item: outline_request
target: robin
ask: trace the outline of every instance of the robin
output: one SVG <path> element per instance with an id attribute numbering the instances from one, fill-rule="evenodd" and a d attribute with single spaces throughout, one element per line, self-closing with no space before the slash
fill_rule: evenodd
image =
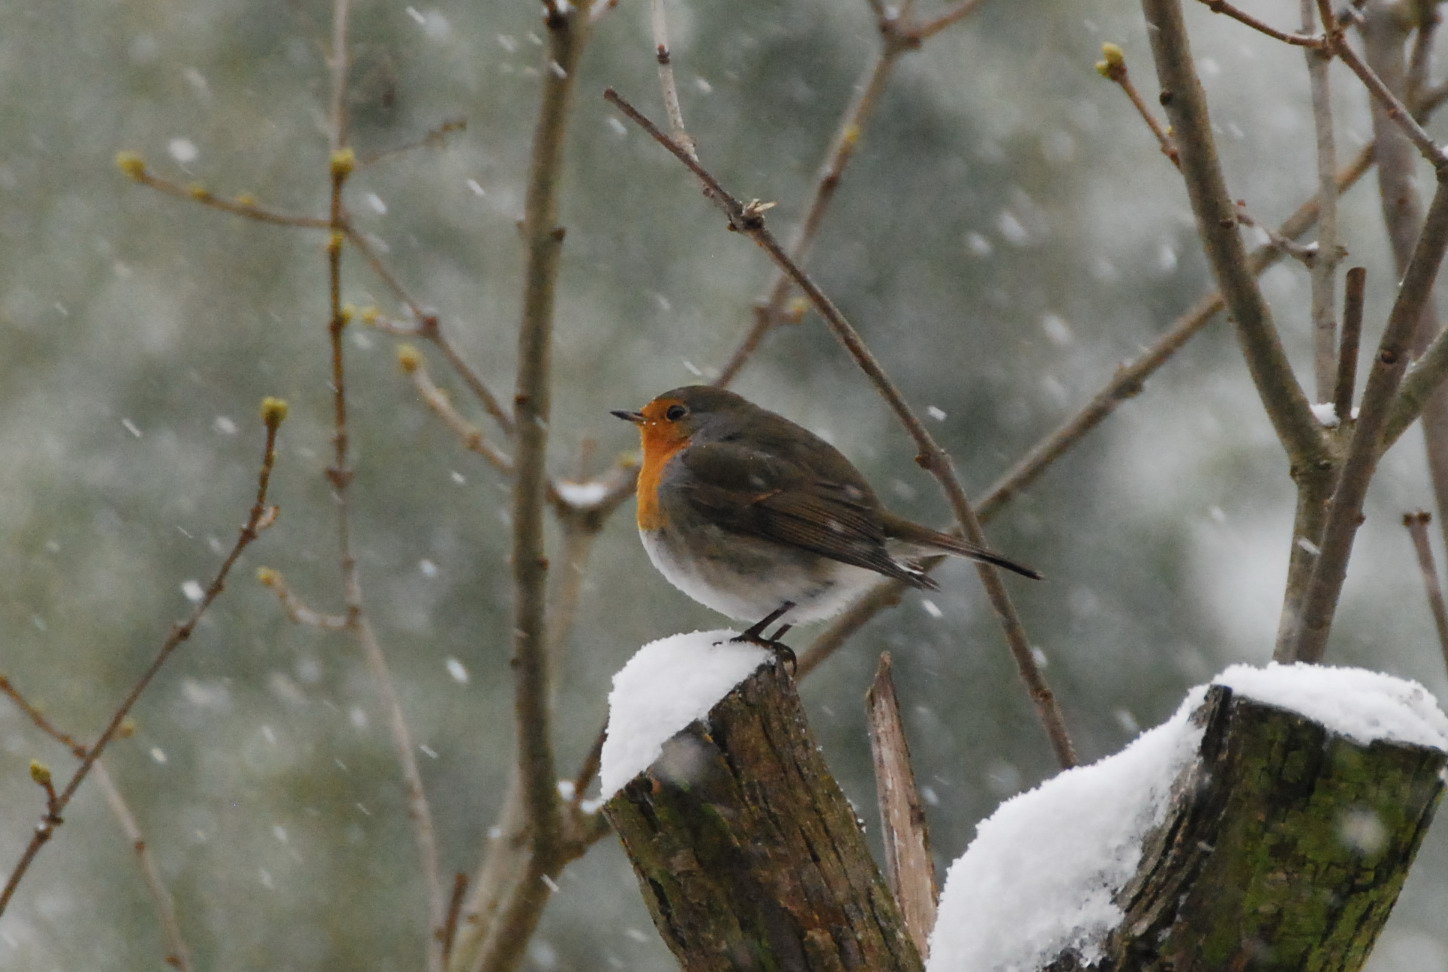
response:
<path id="1" fill-rule="evenodd" d="M 637 522 L 644 547 L 654 565 L 671 583 L 700 603 L 738 620 L 761 619 L 740 638 L 782 648 L 777 641 L 790 625 L 834 616 L 882 575 L 921 589 L 938 589 L 938 585 L 916 565 L 896 558 L 943 553 L 989 563 L 1035 579 L 1042 575 L 999 554 L 887 512 L 857 468 L 836 449 L 806 429 L 727 390 L 706 386 L 686 386 L 663 393 L 638 411 L 617 410 L 611 413 L 640 427 L 643 458 L 637 481 Z M 767 640 L 763 630 L 787 616 L 788 623 Z"/>

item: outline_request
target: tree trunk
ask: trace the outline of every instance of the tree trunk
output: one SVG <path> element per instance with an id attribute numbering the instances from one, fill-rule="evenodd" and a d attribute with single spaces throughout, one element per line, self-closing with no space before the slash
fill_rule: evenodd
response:
<path id="1" fill-rule="evenodd" d="M 1442 794 L 1443 750 L 1381 740 L 1368 746 L 1331 732 L 1302 716 L 1213 686 L 1195 718 L 1206 726 L 1197 761 L 1178 778 L 1166 822 L 1146 841 L 1138 876 L 1117 898 L 1127 916 L 1110 943 L 1107 960 L 1091 967 L 1106 970 L 1351 972 L 1362 967 L 1395 901 Z M 1051 968 L 1078 968 L 1069 956 Z"/>
<path id="2" fill-rule="evenodd" d="M 922 965 L 894 900 L 868 850 L 856 815 L 831 775 L 806 724 L 793 683 L 777 664 L 763 667 L 718 703 L 704 720 L 693 723 L 667 743 L 660 758 L 607 802 L 605 813 L 625 844 L 657 928 L 687 972 L 722 972 L 740 970 L 919 972 Z"/>

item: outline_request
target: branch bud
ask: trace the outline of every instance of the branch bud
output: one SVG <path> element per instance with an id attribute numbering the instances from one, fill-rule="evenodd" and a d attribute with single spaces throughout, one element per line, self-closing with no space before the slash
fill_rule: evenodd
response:
<path id="1" fill-rule="evenodd" d="M 420 351 L 414 346 L 410 344 L 403 344 L 398 347 L 397 353 L 399 366 L 406 374 L 412 374 L 422 365 L 423 359 Z"/>
<path id="2" fill-rule="evenodd" d="M 355 151 L 349 146 L 333 152 L 330 158 L 330 170 L 333 178 L 344 178 L 348 176 L 354 171 L 356 164 L 356 158 Z"/>
<path id="3" fill-rule="evenodd" d="M 115 162 L 120 171 L 129 178 L 139 181 L 145 177 L 146 173 L 145 161 L 141 155 L 133 152 L 122 151 L 117 153 L 115 157 Z"/>
<path id="4" fill-rule="evenodd" d="M 261 411 L 264 422 L 268 428 L 275 429 L 286 419 L 289 409 L 288 403 L 284 399 L 268 396 L 262 400 Z"/>

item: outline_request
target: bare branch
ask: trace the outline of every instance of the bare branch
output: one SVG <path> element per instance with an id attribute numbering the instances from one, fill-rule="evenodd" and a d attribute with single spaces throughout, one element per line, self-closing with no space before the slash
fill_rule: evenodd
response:
<path id="1" fill-rule="evenodd" d="M 665 0 L 650 0 L 651 20 L 662 98 L 674 139 L 692 155 L 696 155 L 696 145 L 688 132 L 683 118 L 681 104 L 674 74 L 664 4 Z"/>
<path id="2" fill-rule="evenodd" d="M 1323 37 L 1310 34 L 1293 34 L 1276 28 L 1223 0 L 1199 0 L 1214 12 L 1228 16 L 1261 33 L 1290 45 L 1314 48 L 1325 46 Z"/>
<path id="3" fill-rule="evenodd" d="M 1383 436 L 1399 385 L 1409 361 L 1413 332 L 1430 292 L 1448 246 L 1448 170 L 1440 170 L 1440 180 L 1426 216 L 1417 247 L 1402 280 L 1367 381 L 1350 445 L 1329 507 L 1320 545 L 1321 552 L 1302 603 L 1292 659 L 1310 662 L 1319 661 L 1324 652 L 1356 532 L 1362 518 L 1362 501 L 1384 447 Z"/>
<path id="4" fill-rule="evenodd" d="M 558 223 L 565 138 L 578 67 L 589 36 L 591 12 L 569 5 L 548 7 L 544 20 L 547 35 L 541 106 L 535 130 L 522 229 L 526 261 L 513 418 L 513 488 L 512 525 L 514 714 L 517 734 L 517 759 L 506 805 L 497 825 L 500 839 L 491 843 L 448 968 L 462 972 L 494 972 L 515 967 L 551 893 L 549 882 L 574 851 L 565 836 L 554 754 L 547 595 L 548 561 L 544 544 L 543 513 L 548 494 L 546 456 L 551 400 L 551 346 L 556 285 L 564 232 Z"/>
<path id="5" fill-rule="evenodd" d="M 1312 111 L 1318 192 L 1321 208 L 1314 258 L 1309 265 L 1316 401 L 1328 402 L 1338 372 L 1337 361 L 1338 344 L 1334 314 L 1336 309 L 1335 282 L 1339 256 L 1337 198 L 1333 188 L 1337 171 L 1336 150 L 1332 116 L 1329 68 L 1330 56 L 1320 49 L 1310 48 L 1304 51 L 1308 72 Z M 1300 0 L 1304 32 L 1311 32 L 1316 24 L 1316 0 Z M 1330 21 L 1323 26 L 1330 29 Z"/>
<path id="6" fill-rule="evenodd" d="M 1384 80 L 1352 49 L 1344 34 L 1337 32 L 1329 35 L 1333 38 L 1332 51 L 1342 62 L 1360 78 L 1372 97 L 1384 107 L 1387 116 L 1394 124 L 1398 125 L 1423 157 L 1439 172 L 1448 167 L 1448 155 L 1421 126 L 1407 106 L 1403 103 Z"/>
<path id="7" fill-rule="evenodd" d="M 908 8 L 894 13 L 878 0 L 869 0 L 880 31 L 881 49 L 856 88 L 856 95 L 844 111 L 802 219 L 787 248 L 793 261 L 803 265 L 867 126 L 874 115 L 890 77 L 903 54 L 918 49 L 924 40 L 969 16 L 982 6 L 985 0 L 966 0 L 933 20 L 920 25 L 911 25 Z M 794 289 L 788 274 L 778 272 L 764 300 L 754 308 L 753 324 L 714 382 L 722 388 L 730 384 L 767 335 L 776 325 L 797 322 L 803 314 L 790 299 Z"/>
<path id="8" fill-rule="evenodd" d="M 1327 457 L 1327 441 L 1290 366 L 1266 302 L 1256 284 L 1238 228 L 1238 219 L 1218 162 L 1204 95 L 1198 80 L 1178 0 L 1143 0 L 1164 103 L 1181 157 L 1181 169 L 1207 256 L 1234 322 L 1242 350 L 1268 416 L 1294 467 L 1316 464 Z"/>
<path id="9" fill-rule="evenodd" d="M 919 41 L 923 41 L 973 14 L 984 4 L 985 0 L 961 0 L 956 6 L 935 18 L 925 22 L 915 27 L 912 32 Z"/>
<path id="10" fill-rule="evenodd" d="M 449 134 L 466 130 L 466 123 L 465 119 L 450 119 L 433 128 L 420 138 L 413 141 L 359 157 L 358 162 L 359 168 L 374 165 L 380 162 L 421 148 L 440 147 L 446 140 Z"/>
<path id="11" fill-rule="evenodd" d="M 882 654 L 866 700 L 885 855 L 886 877 L 899 904 L 908 931 L 922 959 L 928 958 L 928 939 L 935 924 L 938 890 L 928 831 L 893 682 L 890 652 Z"/>
<path id="12" fill-rule="evenodd" d="M 121 733 L 122 727 L 138 700 L 178 647 L 190 638 L 200 620 L 223 589 L 232 569 L 244 550 L 258 538 L 261 530 L 275 519 L 275 508 L 267 504 L 267 493 L 276 456 L 275 445 L 277 432 L 286 413 L 285 403 L 268 398 L 263 406 L 266 435 L 255 500 L 235 543 L 188 617 L 172 627 L 155 657 L 114 712 L 111 719 L 94 744 L 85 749 L 80 764 L 66 785 L 50 804 L 0 894 L 0 915 L 4 912 L 34 859 L 62 822 L 62 814 L 109 744 Z"/>
<path id="13" fill-rule="evenodd" d="M 522 228 L 527 259 L 519 340 L 519 366 L 514 404 L 514 467 L 512 560 L 515 604 L 513 650 L 519 764 L 536 860 L 546 861 L 552 858 L 560 833 L 547 658 L 546 611 L 547 556 L 544 548 L 543 517 L 547 479 L 546 456 L 551 399 L 551 352 L 554 300 L 564 232 L 558 223 L 564 141 L 575 77 L 586 34 L 586 24 L 571 10 L 554 12 L 547 17 L 549 70 L 544 71 L 543 102 L 535 132 L 532 165 Z"/>
<path id="14" fill-rule="evenodd" d="M 1333 261 L 1320 259 L 1318 244 L 1302 244 L 1277 232 L 1272 228 L 1256 219 L 1239 200 L 1235 205 L 1235 210 L 1239 224 L 1259 229 L 1267 238 L 1270 245 L 1281 252 L 1285 256 L 1290 257 L 1309 269 L 1325 265 L 1331 266 Z"/>
<path id="15" fill-rule="evenodd" d="M 748 235 L 802 290 L 893 411 L 918 448 L 917 462 L 935 477 L 946 494 L 966 539 L 979 545 L 986 545 L 980 524 L 944 450 L 939 447 L 843 314 L 793 260 L 764 225 L 763 213 L 770 207 L 756 200 L 745 205 L 726 191 L 717 179 L 615 91 L 608 88 L 604 97 L 678 158 L 701 180 L 709 195 L 728 216 L 731 228 Z M 1018 616 L 996 569 L 987 564 L 975 565 L 1004 633 L 1013 657 L 1059 761 L 1065 766 L 1075 765 L 1075 753 L 1055 698 L 1041 673 Z"/>
<path id="16" fill-rule="evenodd" d="M 457 435 L 465 448 L 481 456 L 494 468 L 505 475 L 511 475 L 513 471 L 512 459 L 489 443 L 482 429 L 466 420 L 456 409 L 447 395 L 433 382 L 423 356 L 412 345 L 402 345 L 398 351 L 398 359 L 403 371 L 409 375 L 419 395 L 430 410 L 441 419 L 446 426 Z"/>
<path id="17" fill-rule="evenodd" d="M 1341 344 L 1337 357 L 1337 372 L 1332 400 L 1340 423 L 1345 423 L 1351 419 L 1353 393 L 1355 388 L 1357 366 L 1363 316 L 1366 272 L 1364 267 L 1354 267 L 1349 269 L 1346 275 L 1341 340 Z"/>
<path id="18" fill-rule="evenodd" d="M 365 613 L 360 573 L 351 546 L 349 490 L 354 474 L 350 464 L 347 378 L 344 333 L 354 313 L 342 303 L 342 249 L 349 236 L 349 224 L 344 203 L 344 189 L 356 166 L 356 154 L 347 143 L 346 93 L 349 67 L 348 28 L 351 0 L 334 0 L 332 46 L 330 54 L 331 80 L 330 235 L 327 248 L 328 324 L 333 412 L 333 462 L 325 471 L 336 500 L 338 560 L 345 610 L 346 630 L 356 639 L 375 682 L 399 762 L 427 900 L 429 932 L 425 940 L 425 961 L 428 972 L 442 972 L 442 933 L 446 918 L 437 841 L 430 807 L 423 787 L 415 749 L 385 656 Z"/>
<path id="19" fill-rule="evenodd" d="M 324 614 L 308 606 L 296 595 L 290 589 L 281 573 L 271 568 L 259 568 L 257 575 L 258 581 L 264 586 L 273 591 L 290 620 L 294 623 L 329 631 L 346 631 L 350 620 L 346 616 Z"/>
<path id="20" fill-rule="evenodd" d="M 816 183 L 805 214 L 789 244 L 789 252 L 795 263 L 803 263 L 809 254 L 824 218 L 857 148 L 863 131 L 872 117 L 900 55 L 908 48 L 891 45 L 887 42 L 868 70 L 866 78 L 844 114 Z M 722 370 L 715 384 L 723 388 L 731 383 L 771 329 L 789 320 L 798 320 L 798 316 L 788 312 L 789 298 L 795 287 L 787 273 L 779 271 L 765 299 L 755 308 L 753 325 Z"/>
<path id="21" fill-rule="evenodd" d="M 173 896 L 165 884 L 156 861 L 133 813 L 111 777 L 103 760 L 97 760 L 94 769 L 96 782 L 136 856 L 144 881 L 156 907 L 162 936 L 167 948 L 165 964 L 183 972 L 189 972 L 193 967 L 190 950 L 181 931 Z"/>
<path id="22" fill-rule="evenodd" d="M 231 198 L 218 196 L 199 183 L 184 185 L 155 175 L 148 170 L 143 159 L 134 153 L 122 152 L 117 155 L 116 164 L 126 176 L 136 182 L 167 194 L 199 203 L 208 207 L 264 223 L 301 228 L 328 229 L 331 223 L 325 218 L 303 216 L 263 207 L 248 193 Z"/>
<path id="23" fill-rule="evenodd" d="M 1123 50 L 1117 44 L 1103 44 L 1103 60 L 1096 64 L 1097 72 L 1120 87 L 1155 138 L 1161 151 L 1176 167 L 1180 168 L 1179 154 L 1170 136 L 1147 104 L 1130 77 Z"/>

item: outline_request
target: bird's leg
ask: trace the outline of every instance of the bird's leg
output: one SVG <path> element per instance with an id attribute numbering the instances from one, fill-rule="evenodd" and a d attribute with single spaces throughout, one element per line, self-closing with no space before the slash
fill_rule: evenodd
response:
<path id="1" fill-rule="evenodd" d="M 741 642 L 749 642 L 770 650 L 789 665 L 791 672 L 797 667 L 797 658 L 793 650 L 779 639 L 793 626 L 789 624 L 782 625 L 772 637 L 766 637 L 764 633 L 767 628 L 796 606 L 794 602 L 786 600 L 780 606 L 744 632 L 730 640 Z"/>
<path id="2" fill-rule="evenodd" d="M 767 644 L 769 639 L 764 639 L 764 632 L 766 628 L 796 606 L 794 602 L 786 600 L 776 609 L 738 636 L 734 640 L 763 644 Z M 781 630 L 787 630 L 788 626 Z"/>

